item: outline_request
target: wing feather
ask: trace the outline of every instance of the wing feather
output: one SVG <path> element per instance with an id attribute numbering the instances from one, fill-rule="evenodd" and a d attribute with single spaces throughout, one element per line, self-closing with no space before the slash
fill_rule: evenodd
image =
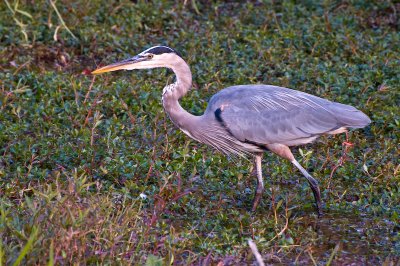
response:
<path id="1" fill-rule="evenodd" d="M 246 85 L 242 86 L 236 86 L 227 88 L 214 95 L 211 99 L 206 111 L 206 115 L 214 114 L 218 108 L 221 112 L 220 116 L 224 125 L 235 138 L 243 142 L 249 142 L 265 144 L 279 143 L 291 146 L 310 142 L 320 135 L 344 126 L 351 126 L 344 123 L 342 117 L 348 116 L 349 114 L 362 113 L 353 107 L 336 103 L 305 93 L 285 88 L 267 85 Z"/>

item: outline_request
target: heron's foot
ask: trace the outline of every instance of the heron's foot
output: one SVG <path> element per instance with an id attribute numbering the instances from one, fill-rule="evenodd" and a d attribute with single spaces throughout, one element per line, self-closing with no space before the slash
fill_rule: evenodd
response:
<path id="1" fill-rule="evenodd" d="M 322 206 L 321 195 L 320 190 L 318 184 L 311 184 L 311 182 L 310 181 L 311 188 L 313 192 L 315 200 L 316 206 L 316 212 L 317 210 L 318 217 L 322 217 L 323 213 L 322 210 Z"/>

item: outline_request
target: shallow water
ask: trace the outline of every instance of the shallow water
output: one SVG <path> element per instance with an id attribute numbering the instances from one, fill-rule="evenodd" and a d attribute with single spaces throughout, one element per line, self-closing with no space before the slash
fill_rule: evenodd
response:
<path id="1" fill-rule="evenodd" d="M 336 253 L 332 265 L 373 265 L 385 263 L 382 258 L 386 258 L 386 262 L 392 263 L 387 265 L 398 265 L 400 261 L 399 225 L 391 222 L 380 217 L 372 217 L 361 214 L 328 211 L 320 218 L 316 218 L 308 215 L 298 220 L 297 225 L 302 227 L 306 230 L 311 228 L 318 236 L 310 245 L 309 251 L 317 261 L 328 261 L 332 253 Z M 311 256 L 307 251 L 307 256 L 300 256 L 303 258 L 297 263 L 305 263 L 308 259 L 311 263 Z"/>

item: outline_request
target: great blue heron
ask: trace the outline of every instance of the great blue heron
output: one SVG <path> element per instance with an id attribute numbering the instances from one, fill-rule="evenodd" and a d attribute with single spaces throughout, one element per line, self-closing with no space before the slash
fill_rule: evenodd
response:
<path id="1" fill-rule="evenodd" d="M 322 135 L 331 135 L 346 132 L 347 128 L 362 128 L 368 125 L 371 121 L 364 113 L 351 106 L 334 102 L 302 92 L 282 87 L 267 85 L 244 85 L 228 87 L 220 91 L 211 98 L 204 114 L 200 116 L 193 115 L 184 110 L 179 103 L 179 99 L 185 95 L 192 86 L 192 76 L 189 66 L 175 50 L 166 46 L 154 46 L 131 58 L 99 68 L 91 73 L 96 74 L 119 70 L 148 69 L 162 67 L 172 69 L 176 76 L 176 82 L 165 87 L 162 94 L 162 102 L 165 110 L 174 124 L 190 137 L 200 142 L 211 146 L 223 153 L 228 155 L 253 156 L 257 175 L 257 185 L 252 210 L 255 211 L 260 200 L 264 189 L 261 162 L 263 153 L 268 150 L 288 160 L 301 171 L 306 178 L 314 194 L 317 212 L 321 216 L 321 196 L 318 183 L 295 159 L 289 147 L 310 143 Z"/>

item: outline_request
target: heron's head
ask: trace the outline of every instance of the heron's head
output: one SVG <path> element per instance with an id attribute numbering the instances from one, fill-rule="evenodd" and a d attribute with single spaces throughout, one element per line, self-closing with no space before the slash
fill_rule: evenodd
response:
<path id="1" fill-rule="evenodd" d="M 131 58 L 108 65 L 97 69 L 92 72 L 92 74 L 97 74 L 114 71 L 121 70 L 144 69 L 148 69 L 152 68 L 163 67 L 172 68 L 177 61 L 182 60 L 181 58 L 175 50 L 166 46 L 155 46 L 150 48 Z"/>

